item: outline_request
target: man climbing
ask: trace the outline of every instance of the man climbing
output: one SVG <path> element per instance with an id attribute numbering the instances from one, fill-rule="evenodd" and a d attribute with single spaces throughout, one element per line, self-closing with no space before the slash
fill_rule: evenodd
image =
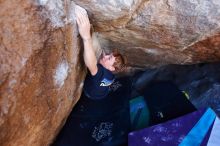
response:
<path id="1" fill-rule="evenodd" d="M 84 61 L 89 71 L 86 77 L 84 84 L 84 93 L 88 98 L 95 99 L 100 99 L 105 98 L 108 94 L 110 90 L 110 85 L 114 82 L 115 78 L 113 72 L 118 71 L 122 66 L 124 62 L 122 56 L 120 55 L 113 55 L 113 53 L 107 55 L 103 53 L 98 61 L 97 58 L 96 58 L 92 43 L 92 38 L 90 32 L 90 22 L 87 14 L 85 10 L 80 8 L 76 8 L 75 13 L 76 13 L 77 23 L 80 35 L 83 41 L 84 47 L 84 51 L 83 58 L 84 56 Z"/>

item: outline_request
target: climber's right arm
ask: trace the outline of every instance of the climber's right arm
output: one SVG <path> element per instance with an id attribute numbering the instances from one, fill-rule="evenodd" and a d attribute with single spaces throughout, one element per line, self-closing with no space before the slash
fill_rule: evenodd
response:
<path id="1" fill-rule="evenodd" d="M 98 69 L 97 65 L 97 61 L 94 50 L 92 44 L 92 40 L 90 32 L 90 24 L 89 20 L 88 15 L 79 10 L 76 10 L 77 23 L 78 25 L 79 32 L 83 40 L 84 48 L 84 52 L 83 57 L 84 55 L 84 61 L 89 70 L 92 75 L 95 75 L 97 73 Z"/>

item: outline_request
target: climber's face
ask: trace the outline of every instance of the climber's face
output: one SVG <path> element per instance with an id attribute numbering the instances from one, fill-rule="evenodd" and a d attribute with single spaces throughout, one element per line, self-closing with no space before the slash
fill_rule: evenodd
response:
<path id="1" fill-rule="evenodd" d="M 107 69 L 111 71 L 115 71 L 115 67 L 113 66 L 115 62 L 115 58 L 113 54 L 112 53 L 108 55 L 103 55 L 101 59 L 99 60 L 100 64 L 101 64 Z"/>

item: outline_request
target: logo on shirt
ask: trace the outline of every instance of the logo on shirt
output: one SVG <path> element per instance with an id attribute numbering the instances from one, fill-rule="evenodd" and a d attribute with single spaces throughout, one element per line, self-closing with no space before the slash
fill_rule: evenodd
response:
<path id="1" fill-rule="evenodd" d="M 109 86 L 115 81 L 113 80 L 109 80 L 105 78 L 101 81 L 100 87 L 101 86 Z"/>

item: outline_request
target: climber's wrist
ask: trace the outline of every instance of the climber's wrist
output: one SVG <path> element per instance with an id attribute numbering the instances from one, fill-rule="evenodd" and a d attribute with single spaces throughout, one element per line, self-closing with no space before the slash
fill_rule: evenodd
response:
<path id="1" fill-rule="evenodd" d="M 92 38 L 91 37 L 87 37 L 82 39 L 84 40 L 82 41 L 87 42 L 92 40 Z"/>

